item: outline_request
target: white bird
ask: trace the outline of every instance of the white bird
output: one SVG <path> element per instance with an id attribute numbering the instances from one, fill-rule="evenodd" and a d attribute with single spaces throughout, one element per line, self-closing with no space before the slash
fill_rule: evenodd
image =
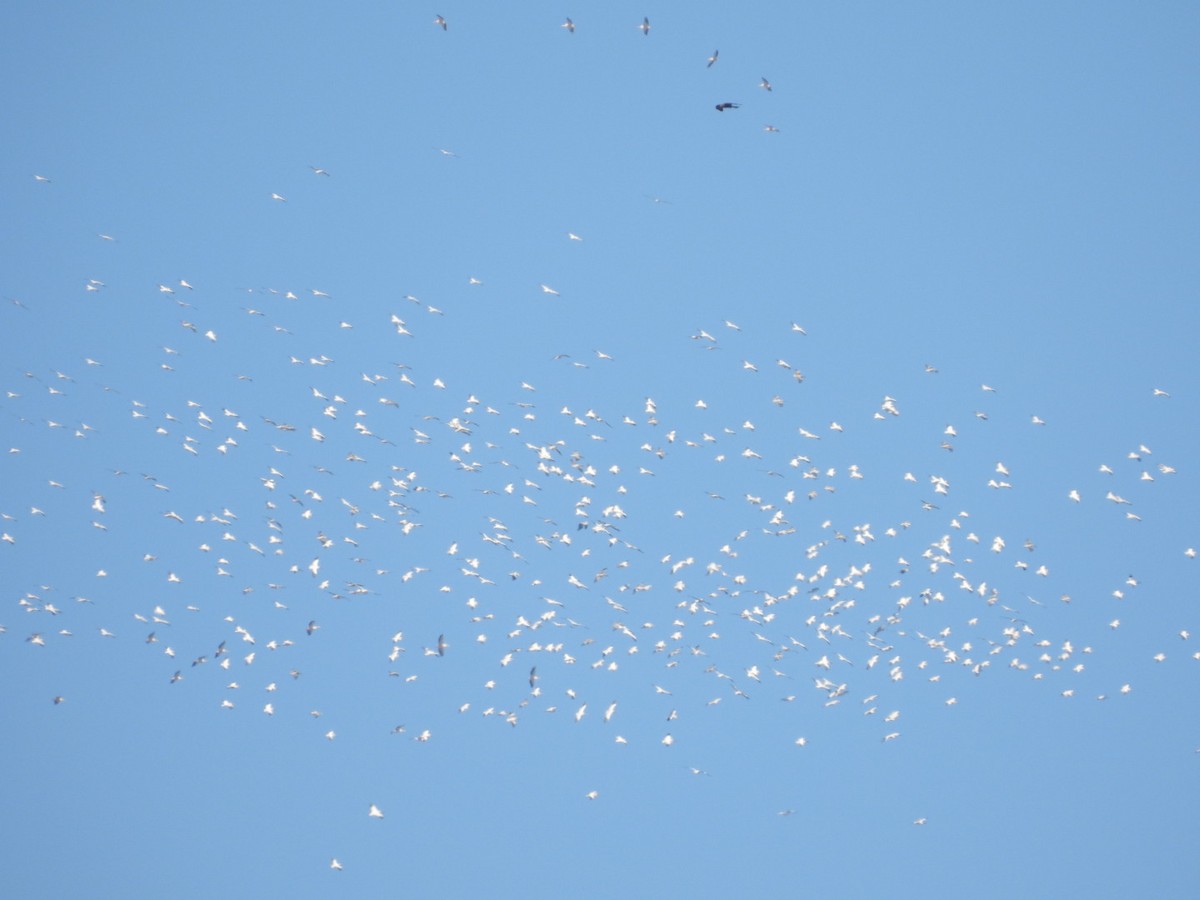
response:
<path id="1" fill-rule="evenodd" d="M 575 26 L 571 18 L 567 17 L 561 27 L 565 28 L 569 33 L 574 33 L 575 29 Z"/>
<path id="2" fill-rule="evenodd" d="M 282 202 L 286 202 L 286 198 L 279 194 L 273 192 L 271 195 L 271 199 L 277 201 Z"/>
<path id="3" fill-rule="evenodd" d="M 382 812 L 375 804 L 371 804 L 368 813 L 369 817 L 378 818 L 382 818 L 385 816 Z"/>
<path id="4" fill-rule="evenodd" d="M 560 296 L 558 291 L 543 283 L 544 284 L 540 284 L 541 289 L 544 293 L 555 296 Z"/>
<path id="5" fill-rule="evenodd" d="M 343 869 L 342 865 L 337 858 L 332 858 L 330 864 L 330 868 L 333 870 L 339 871 Z"/>

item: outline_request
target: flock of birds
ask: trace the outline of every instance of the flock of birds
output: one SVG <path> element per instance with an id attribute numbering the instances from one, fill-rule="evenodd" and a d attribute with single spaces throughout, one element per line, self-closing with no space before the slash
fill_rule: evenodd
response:
<path id="1" fill-rule="evenodd" d="M 741 104 L 736 102 L 724 101 L 714 105 L 717 112 L 741 108 Z M 637 27 L 644 36 L 649 36 L 652 27 L 648 17 L 643 17 L 642 21 Z M 561 26 L 565 30 L 573 35 L 577 29 L 573 18 L 566 17 Z M 706 68 L 712 68 L 719 59 L 719 49 L 715 49 L 706 61 Z M 434 24 L 444 31 L 448 30 L 449 26 L 445 17 L 439 14 L 434 20 Z M 773 91 L 772 85 L 766 77 L 762 77 L 758 86 L 767 91 Z M 769 133 L 778 133 L 779 129 L 772 125 L 765 125 L 763 130 Z"/>
<path id="2" fill-rule="evenodd" d="M 929 452 L 896 475 L 871 470 L 846 454 L 846 436 L 874 429 L 882 441 L 906 409 L 893 395 L 820 426 L 805 418 L 805 393 L 828 389 L 795 364 L 821 336 L 784 320 L 774 335 L 748 336 L 732 318 L 679 333 L 678 341 L 727 352 L 695 355 L 697 372 L 723 366 L 756 418 L 698 397 L 686 405 L 645 398 L 625 407 L 602 393 L 583 403 L 565 385 L 571 370 L 621 366 L 617 354 L 558 355 L 556 383 L 461 384 L 453 372 L 395 362 L 366 343 L 340 355 L 307 352 L 322 341 L 304 310 L 340 301 L 319 287 L 256 289 L 235 319 L 219 291 L 190 276 L 115 288 L 137 302 L 169 305 L 177 322 L 131 333 L 110 353 L 154 359 L 134 378 L 112 384 L 106 358 L 54 359 L 5 379 L 6 476 L 28 485 L 30 504 L 0 510 L 5 570 L 25 578 L 0 636 L 35 653 L 62 642 L 106 639 L 155 658 L 150 670 L 175 690 L 200 692 L 229 713 L 336 720 L 338 712 L 306 703 L 305 680 L 326 661 L 321 645 L 363 615 L 371 678 L 395 682 L 399 710 L 411 685 L 436 681 L 445 665 L 472 673 L 475 687 L 459 697 L 437 692 L 422 719 L 373 723 L 380 733 L 432 744 L 446 718 L 474 714 L 484 727 L 521 728 L 531 717 L 554 717 L 567 729 L 595 722 L 597 739 L 617 744 L 655 743 L 674 753 L 683 719 L 718 729 L 729 704 L 756 704 L 765 718 L 799 705 L 810 711 L 852 708 L 876 724 L 873 740 L 884 746 L 903 739 L 905 702 L 967 703 L 974 678 L 1033 678 L 1067 699 L 1083 694 L 1090 660 L 1121 649 L 1074 638 L 1046 608 L 1073 601 L 1029 534 L 1002 534 L 958 499 L 1020 490 L 1022 473 L 999 459 L 977 461 L 975 482 L 966 486 L 939 468 L 969 430 L 987 430 L 993 387 L 981 384 L 977 409 L 946 411 L 956 421 L 927 436 Z M 1094 462 L 1051 501 L 1137 524 L 1150 492 L 1168 492 L 1178 464 L 1131 434 L 1125 459 Z M 454 338 L 429 324 L 460 313 L 451 299 L 431 303 L 408 294 L 362 325 L 430 345 L 432 360 Z M 72 525 L 80 527 L 76 555 L 94 566 L 85 582 L 60 583 L 60 573 L 21 569 L 25 550 Z M 137 471 L 98 464 L 90 444 L 160 462 Z M 252 335 L 254 350 L 236 374 L 222 349 L 238 331 Z M 1093 602 L 1080 611 L 1118 634 L 1124 618 Z M 822 729 L 816 711 L 790 740 L 801 753 Z M 1093 688 L 1096 699 L 1125 696 L 1137 688 L 1133 677 Z M 1133 574 L 1110 586 L 1116 607 L 1136 593 L 1140 580 Z M 106 302 L 114 288 L 94 277 L 80 287 L 91 302 Z M 1185 621 L 1170 636 L 1190 660 L 1200 660 Z M 174 377 L 210 384 L 203 401 L 175 390 Z M 9 325 L 50 313 L 15 300 Z M 1146 387 L 1146 403 L 1170 404 L 1168 391 Z M 543 282 L 538 302 L 570 302 Z M 1154 663 L 1175 661 L 1166 636 Z M 1171 552 L 1194 559 L 1197 549 L 1184 543 Z M 368 817 L 385 818 L 378 804 L 363 802 Z M 584 784 L 579 795 L 597 801 L 600 791 Z M 1031 414 L 1029 429 L 1051 427 Z"/>

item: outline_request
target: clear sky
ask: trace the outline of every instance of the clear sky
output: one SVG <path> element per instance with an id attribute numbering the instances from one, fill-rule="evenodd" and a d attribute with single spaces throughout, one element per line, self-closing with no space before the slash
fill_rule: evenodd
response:
<path id="1" fill-rule="evenodd" d="M 0 145 L 0 700 L 4 894 L 14 897 L 515 896 L 911 896 L 956 889 L 981 897 L 1190 897 L 1197 883 L 1200 650 L 1198 264 L 1200 13 L 1193 4 L 776 4 L 748 12 L 714 1 L 639 7 L 622 1 L 579 8 L 468 2 L 416 11 L 411 5 L 10 3 L 0 18 L 4 138 Z"/>

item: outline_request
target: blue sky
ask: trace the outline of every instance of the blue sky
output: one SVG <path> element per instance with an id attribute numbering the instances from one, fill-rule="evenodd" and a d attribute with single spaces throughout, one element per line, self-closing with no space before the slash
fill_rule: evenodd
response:
<path id="1" fill-rule="evenodd" d="M 820 896 L 913 895 L 933 884 L 967 885 L 976 896 L 1189 896 L 1195 877 L 1200 622 L 1194 605 L 1197 487 L 1197 12 L 1189 4 L 784 6 L 741 13 L 725 5 L 556 7 L 322 8 L 269 3 L 170 10 L 155 4 L 12 6 L 0 31 L 7 139 L 0 148 L 3 252 L 0 274 L 0 565 L 6 592 L 0 611 L 6 878 L 13 896 L 316 896 L 439 890 L 452 896 L 738 896 L 788 889 Z"/>

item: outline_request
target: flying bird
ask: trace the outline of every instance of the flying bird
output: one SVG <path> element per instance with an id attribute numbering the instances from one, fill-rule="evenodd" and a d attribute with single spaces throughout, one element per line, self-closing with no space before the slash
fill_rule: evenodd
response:
<path id="1" fill-rule="evenodd" d="M 434 21 L 434 24 L 440 26 L 445 32 L 448 28 L 447 23 L 444 17 L 440 15 L 437 15 Z"/>
<path id="2" fill-rule="evenodd" d="M 773 89 L 771 84 L 766 77 L 762 77 L 759 86 L 764 89 L 768 91 L 772 91 Z"/>
<path id="3" fill-rule="evenodd" d="M 642 32 L 644 36 L 648 36 L 651 26 L 648 17 L 644 17 L 642 23 L 638 27 Z"/>
<path id="4" fill-rule="evenodd" d="M 724 103 L 719 103 L 714 107 L 718 111 L 723 111 L 727 109 L 736 109 L 740 107 L 740 104 L 735 103 L 731 102 L 722 102 Z"/>
<path id="5" fill-rule="evenodd" d="M 710 68 L 714 65 L 718 58 L 719 54 L 719 50 L 714 50 L 711 56 L 708 58 L 706 67 Z"/>
<path id="6" fill-rule="evenodd" d="M 569 33 L 575 33 L 575 26 L 571 18 L 567 17 L 561 27 L 565 28 Z"/>

